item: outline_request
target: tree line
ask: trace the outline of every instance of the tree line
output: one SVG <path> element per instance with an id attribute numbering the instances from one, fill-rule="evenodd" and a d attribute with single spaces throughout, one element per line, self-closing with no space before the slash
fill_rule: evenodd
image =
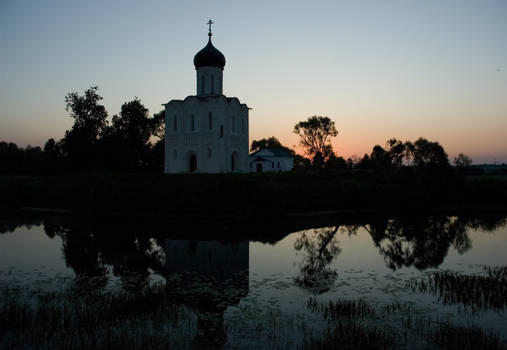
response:
<path id="1" fill-rule="evenodd" d="M 293 150 L 283 145 L 273 136 L 266 139 L 252 141 L 251 152 L 264 148 L 270 148 L 275 147 L 284 149 L 294 156 L 294 168 L 311 169 L 393 169 L 409 168 L 432 171 L 445 171 L 451 168 L 448 156 L 443 147 L 437 141 L 430 141 L 422 137 L 414 141 L 402 141 L 395 138 L 387 140 L 385 147 L 375 145 L 370 154 L 366 154 L 362 157 L 355 156 L 345 159 L 335 153 L 330 140 L 338 135 L 335 123 L 329 117 L 321 116 L 311 116 L 307 120 L 298 122 L 292 131 L 300 137 L 300 145 L 306 156 L 300 155 Z M 461 170 L 469 169 L 472 162 L 471 158 L 461 153 L 454 160 L 455 167 Z"/>
<path id="2" fill-rule="evenodd" d="M 81 95 L 76 92 L 68 93 L 65 97 L 66 110 L 74 121 L 73 125 L 60 140 L 50 138 L 43 147 L 18 147 L 15 143 L 0 142 L 0 173 L 50 173 L 66 171 L 95 170 L 128 171 L 162 171 L 164 160 L 164 110 L 150 116 L 148 110 L 137 97 L 123 104 L 119 113 L 108 119 L 108 113 L 101 103 L 103 99 L 99 94 L 97 86 L 92 86 Z M 330 141 L 339 134 L 334 121 L 324 116 L 313 116 L 294 125 L 293 132 L 299 136 L 304 155 L 297 154 L 294 150 L 282 145 L 275 136 L 259 140 L 253 140 L 250 151 L 255 151 L 265 148 L 282 148 L 294 157 L 295 169 L 398 169 L 406 167 L 430 170 L 445 170 L 450 168 L 448 156 L 444 149 L 438 142 L 430 141 L 422 137 L 413 142 L 394 139 L 387 140 L 385 147 L 375 145 L 370 154 L 365 154 L 362 158 L 355 156 L 346 159 L 337 155 Z M 467 169 L 471 164 L 471 159 L 461 153 L 453 162 L 459 169 Z"/>
<path id="3" fill-rule="evenodd" d="M 163 144 L 164 122 L 164 110 L 150 116 L 148 110 L 137 97 L 121 106 L 121 111 L 109 120 L 107 111 L 101 103 L 102 98 L 98 93 L 99 88 L 93 85 L 80 96 L 76 91 L 65 95 L 66 110 L 74 121 L 73 125 L 60 140 L 50 138 L 43 147 L 18 147 L 15 143 L 0 142 L 0 169 L 6 173 L 48 173 L 64 171 L 87 170 L 111 170 L 118 171 L 151 170 L 161 171 L 163 167 L 164 148 Z"/>

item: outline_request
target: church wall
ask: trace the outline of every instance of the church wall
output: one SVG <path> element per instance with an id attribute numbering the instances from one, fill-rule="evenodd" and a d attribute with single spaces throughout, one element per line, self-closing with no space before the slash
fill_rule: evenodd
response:
<path id="1" fill-rule="evenodd" d="M 255 161 L 252 159 L 249 162 L 249 172 L 256 172 L 257 170 L 256 163 L 262 163 L 262 172 L 269 172 L 276 171 L 274 172 L 283 171 L 291 171 L 294 166 L 294 162 L 292 157 L 281 157 L 272 156 L 268 157 L 264 157 L 265 161 Z M 257 158 L 258 152 L 257 155 L 253 157 L 254 159 Z"/>
<path id="2" fill-rule="evenodd" d="M 231 172 L 231 157 L 234 151 L 237 155 L 236 171 L 247 172 L 249 164 L 248 159 L 248 108 L 236 99 L 226 99 L 225 96 L 201 98 L 190 96 L 183 101 L 174 100 L 166 104 L 166 110 L 165 121 L 166 125 L 165 142 L 165 160 L 164 173 L 184 173 L 189 172 L 189 156 L 194 153 L 197 161 L 197 168 L 196 172 L 215 173 Z M 212 127 L 209 131 L 209 113 L 212 113 Z M 174 116 L 177 117 L 177 130 L 174 132 Z"/>

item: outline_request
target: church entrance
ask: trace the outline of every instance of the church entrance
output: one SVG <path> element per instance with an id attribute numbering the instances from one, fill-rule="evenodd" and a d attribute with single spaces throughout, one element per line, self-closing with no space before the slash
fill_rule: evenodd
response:
<path id="1" fill-rule="evenodd" d="M 262 171 L 262 163 L 257 163 L 256 166 L 256 171 L 257 173 L 261 173 Z"/>
<path id="2" fill-rule="evenodd" d="M 189 172 L 195 172 L 197 169 L 197 161 L 196 156 L 195 154 L 191 154 L 189 158 Z"/>

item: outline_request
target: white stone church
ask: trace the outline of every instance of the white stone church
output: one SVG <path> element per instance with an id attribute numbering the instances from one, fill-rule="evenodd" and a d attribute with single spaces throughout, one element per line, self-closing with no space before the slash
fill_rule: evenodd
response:
<path id="1" fill-rule="evenodd" d="M 207 45 L 194 56 L 194 63 L 196 70 L 196 95 L 187 96 L 184 100 L 172 100 L 165 105 L 165 152 L 164 173 L 208 173 L 249 172 L 249 108 L 236 97 L 226 97 L 223 93 L 223 71 L 226 61 L 224 55 L 214 47 L 211 41 L 211 21 L 209 21 L 210 30 L 208 34 L 209 38 Z"/>

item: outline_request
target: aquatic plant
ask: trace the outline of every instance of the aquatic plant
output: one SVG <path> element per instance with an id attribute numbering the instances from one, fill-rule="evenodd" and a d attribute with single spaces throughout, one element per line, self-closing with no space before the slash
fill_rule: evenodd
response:
<path id="1" fill-rule="evenodd" d="M 191 341 L 186 340 L 185 331 L 174 331 L 178 326 L 191 333 L 193 326 L 192 317 L 185 313 L 185 309 L 172 304 L 165 286 L 156 285 L 131 293 L 123 291 L 109 292 L 88 297 L 79 297 L 66 293 L 46 292 L 31 296 L 11 288 L 3 288 L 0 293 L 0 349 L 36 348 L 41 349 L 136 349 L 140 348 L 163 349 L 171 348 L 178 344 L 179 348 L 186 344 L 190 346 Z"/>
<path id="2" fill-rule="evenodd" d="M 456 304 L 461 305 L 472 311 L 486 310 L 491 309 L 499 311 L 504 309 L 507 304 L 507 266 L 499 267 L 484 267 L 485 275 L 468 275 L 451 271 L 437 271 L 429 273 L 426 278 L 409 281 L 408 285 L 413 291 L 417 291 L 429 293 L 436 295 L 443 304 Z"/>
<path id="3" fill-rule="evenodd" d="M 357 322 L 347 321 L 339 321 L 333 326 L 327 329 L 327 333 L 323 339 L 317 340 L 313 340 L 305 344 L 304 349 L 312 350 L 329 349 L 395 349 L 396 345 L 390 335 L 385 331 L 376 326 L 369 326 L 358 324 Z"/>
<path id="4" fill-rule="evenodd" d="M 474 350 L 478 349 L 485 350 L 507 349 L 507 343 L 500 340 L 497 334 L 487 333 L 477 327 L 461 327 L 448 324 L 442 324 L 437 331 L 432 334 L 432 340 L 443 349 L 448 350 Z"/>
<path id="5" fill-rule="evenodd" d="M 321 303 L 317 302 L 316 298 L 309 298 L 307 304 L 307 308 L 313 312 L 318 312 L 322 314 L 325 319 L 337 319 L 341 317 L 354 318 L 359 318 L 374 317 L 376 313 L 375 309 L 365 302 L 361 300 L 356 300 L 352 301 L 348 300 L 344 300 L 330 301 L 326 303 Z"/>

